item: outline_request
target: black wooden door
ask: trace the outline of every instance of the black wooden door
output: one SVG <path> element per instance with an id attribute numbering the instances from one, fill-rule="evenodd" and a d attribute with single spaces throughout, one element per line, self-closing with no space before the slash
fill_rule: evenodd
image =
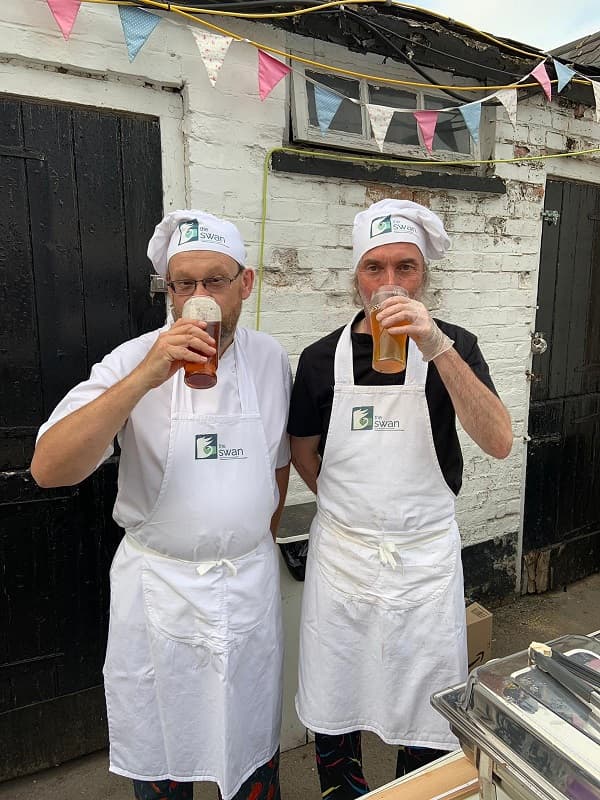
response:
<path id="1" fill-rule="evenodd" d="M 53 764 L 104 746 L 106 733 L 101 671 L 107 626 L 109 564 L 121 533 L 110 517 L 116 488 L 115 458 L 79 487 L 54 490 L 37 489 L 28 471 L 37 429 L 68 389 L 87 376 L 91 365 L 122 341 L 163 323 L 164 299 L 149 295 L 150 264 L 145 253 L 147 240 L 162 213 L 160 130 L 156 119 L 0 97 L 0 184 L 3 200 L 0 221 L 0 295 L 3 319 L 0 354 L 0 780 Z"/>
<path id="2" fill-rule="evenodd" d="M 600 569 L 600 187 L 583 184 L 548 181 L 545 202 L 546 220 L 543 228 L 536 328 L 548 342 L 547 352 L 533 357 L 525 502 L 523 546 L 523 590 L 533 592 L 563 585 Z"/>

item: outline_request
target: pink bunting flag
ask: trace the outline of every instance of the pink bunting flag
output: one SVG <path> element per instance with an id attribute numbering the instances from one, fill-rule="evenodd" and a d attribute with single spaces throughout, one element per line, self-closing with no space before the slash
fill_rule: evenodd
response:
<path id="1" fill-rule="evenodd" d="M 438 117 L 438 111 L 418 111 L 413 113 L 415 118 L 416 118 L 417 124 L 427 150 L 431 153 L 434 135 Z"/>
<path id="2" fill-rule="evenodd" d="M 81 0 L 47 0 L 49 8 L 55 19 L 60 29 L 65 40 L 69 38 L 76 18 L 79 12 Z"/>
<path id="3" fill-rule="evenodd" d="M 292 70 L 283 63 L 259 49 L 258 53 L 259 67 L 258 65 L 259 87 L 259 93 L 261 101 L 264 101 L 273 89 L 280 81 L 284 77 Z"/>
<path id="4" fill-rule="evenodd" d="M 540 83 L 548 100 L 551 101 L 551 83 L 543 61 L 534 68 L 534 69 L 530 74 Z"/>

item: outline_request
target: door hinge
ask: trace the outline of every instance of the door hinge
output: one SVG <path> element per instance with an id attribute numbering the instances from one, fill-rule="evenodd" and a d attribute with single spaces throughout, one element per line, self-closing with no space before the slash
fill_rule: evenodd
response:
<path id="1" fill-rule="evenodd" d="M 535 355 L 541 355 L 545 353 L 547 349 L 548 345 L 543 333 L 541 332 L 531 332 L 531 347 L 530 345 L 531 352 Z"/>
<path id="2" fill-rule="evenodd" d="M 546 221 L 550 225 L 558 225 L 560 218 L 560 212 L 557 210 L 544 210 L 540 212 L 541 218 Z"/>
<path id="3" fill-rule="evenodd" d="M 153 295 L 156 293 L 167 293 L 167 288 L 166 279 L 161 276 L 153 273 L 150 277 L 150 294 Z"/>
<path id="4" fill-rule="evenodd" d="M 542 375 L 539 375 L 534 373 L 529 370 L 525 370 L 526 379 L 532 383 L 540 382 L 542 379 Z"/>

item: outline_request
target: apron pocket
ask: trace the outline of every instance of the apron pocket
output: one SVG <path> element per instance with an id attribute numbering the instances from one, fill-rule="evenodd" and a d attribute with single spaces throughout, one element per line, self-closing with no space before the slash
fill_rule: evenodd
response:
<path id="1" fill-rule="evenodd" d="M 238 571 L 236 576 L 227 576 L 226 581 L 227 624 L 230 633 L 235 636 L 245 635 L 265 621 L 275 601 L 280 596 L 279 569 L 274 543 L 270 535 L 265 537 L 254 553 L 235 562 Z"/>
<path id="2" fill-rule="evenodd" d="M 435 539 L 410 546 L 401 546 L 396 541 L 397 550 L 395 554 L 396 566 L 393 570 L 391 566 L 384 567 L 377 582 L 370 587 L 370 591 L 386 606 L 396 608 L 406 608 L 425 604 L 439 598 L 446 592 L 456 571 L 460 550 L 458 534 L 451 530 Z"/>
<path id="3" fill-rule="evenodd" d="M 220 570 L 212 570 L 200 577 L 194 567 L 165 559 L 159 562 L 154 560 L 142 569 L 142 584 L 146 616 L 151 626 L 167 638 L 184 643 L 193 644 L 211 643 L 217 649 L 222 650 L 226 644 L 225 632 L 227 628 L 223 613 L 224 599 L 224 584 Z"/>
<path id="4" fill-rule="evenodd" d="M 338 592 L 353 596 L 359 596 L 365 599 L 374 583 L 378 580 L 381 569 L 381 565 L 377 551 L 356 540 L 341 536 L 334 532 L 319 526 L 318 531 L 318 537 L 315 550 L 316 561 L 323 576 Z"/>

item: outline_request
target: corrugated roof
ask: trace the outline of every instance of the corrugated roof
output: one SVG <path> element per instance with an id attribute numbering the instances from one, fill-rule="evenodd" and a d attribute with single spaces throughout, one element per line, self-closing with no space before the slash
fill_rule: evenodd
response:
<path id="1" fill-rule="evenodd" d="M 584 66 L 598 67 L 600 70 L 600 31 L 559 47 L 551 51 L 552 55 L 558 57 L 562 61 L 578 64 Z"/>

